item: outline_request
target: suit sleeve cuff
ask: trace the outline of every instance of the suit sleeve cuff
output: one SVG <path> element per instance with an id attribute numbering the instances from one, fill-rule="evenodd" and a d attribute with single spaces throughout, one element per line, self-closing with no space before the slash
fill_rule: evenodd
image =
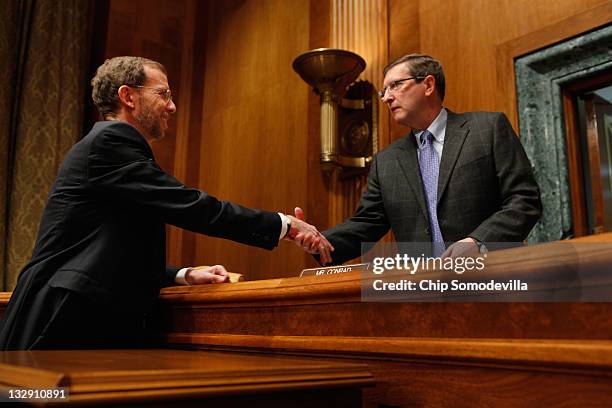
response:
<path id="1" fill-rule="evenodd" d="M 175 279 L 175 283 L 179 284 L 180 285 L 190 285 L 186 280 L 186 278 L 185 278 L 187 271 L 191 268 L 181 268 L 177 273 Z"/>
<path id="2" fill-rule="evenodd" d="M 288 227 L 289 221 L 288 217 L 284 214 L 279 212 L 278 214 L 281 220 L 281 229 L 279 237 L 279 241 L 283 239 L 287 233 L 288 231 Z"/>

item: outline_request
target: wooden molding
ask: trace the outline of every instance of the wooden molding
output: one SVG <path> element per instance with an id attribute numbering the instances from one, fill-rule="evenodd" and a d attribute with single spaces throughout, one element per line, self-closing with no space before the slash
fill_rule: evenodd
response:
<path id="1" fill-rule="evenodd" d="M 453 339 L 377 337 L 321 336 L 271 336 L 191 333 L 168 333 L 165 338 L 169 344 L 188 346 L 222 347 L 233 350 L 238 349 L 251 349 L 268 351 L 305 352 L 312 354 L 332 354 L 337 357 L 341 355 L 400 360 L 436 362 L 443 364 L 471 364 L 505 366 L 529 366 L 531 370 L 535 365 L 544 371 L 564 369 L 602 370 L 604 375 L 612 376 L 612 341 L 574 340 L 555 340 L 533 339 L 522 340 L 500 339 Z"/>
<path id="2" fill-rule="evenodd" d="M 573 83 L 565 87 L 562 92 L 566 138 L 569 180 L 572 205 L 573 232 L 575 237 L 580 237 L 592 234 L 588 229 L 585 191 L 583 176 L 583 166 L 579 126 L 574 102 L 576 95 L 605 86 L 612 81 L 612 71 L 603 74 Z M 597 169 L 591 176 L 593 183 L 601 185 L 599 178 L 599 165 L 594 161 L 590 166 L 592 170 Z M 600 192 L 596 206 L 600 212 L 600 223 L 603 212 L 603 199 Z M 587 118 L 587 123 L 590 127 L 586 133 L 592 132 L 596 124 Z M 595 161 L 599 162 L 599 152 L 590 152 L 589 154 L 597 154 Z M 589 134 L 589 143 L 594 138 L 598 135 Z"/>
<path id="3" fill-rule="evenodd" d="M 601 167 L 599 143 L 599 139 L 593 99 L 593 94 L 585 100 L 586 132 L 586 143 L 590 164 L 589 168 L 590 172 L 591 192 L 594 215 L 594 231 L 589 231 L 589 233 L 597 233 L 603 231 L 604 225 L 604 201 L 601 177 Z"/>
<path id="4" fill-rule="evenodd" d="M 9 301 L 12 294 L 12 292 L 0 292 L 0 318 L 1 320 L 3 316 Z"/>
<path id="5" fill-rule="evenodd" d="M 573 229 L 574 238 L 589 235 L 587 220 L 587 212 L 585 198 L 585 188 L 583 178 L 583 166 L 578 125 L 572 93 L 565 89 L 562 94 L 565 125 L 568 167 L 568 173 L 571 202 Z"/>
<path id="6" fill-rule="evenodd" d="M 12 294 L 12 292 L 0 292 L 0 307 L 5 306 L 8 302 Z"/>

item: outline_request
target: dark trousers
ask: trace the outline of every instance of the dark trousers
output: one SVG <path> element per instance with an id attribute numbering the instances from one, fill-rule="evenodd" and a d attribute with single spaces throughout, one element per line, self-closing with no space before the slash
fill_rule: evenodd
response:
<path id="1" fill-rule="evenodd" d="M 15 305 L 12 298 L 7 308 L 4 319 L 3 327 L 0 327 L 0 350 L 70 349 L 92 349 L 146 347 L 152 343 L 145 329 L 143 317 L 136 317 L 125 310 L 121 311 L 113 309 L 112 305 L 100 305 L 80 294 L 66 289 L 45 285 L 33 294 L 30 290 L 26 299 L 15 299 Z"/>

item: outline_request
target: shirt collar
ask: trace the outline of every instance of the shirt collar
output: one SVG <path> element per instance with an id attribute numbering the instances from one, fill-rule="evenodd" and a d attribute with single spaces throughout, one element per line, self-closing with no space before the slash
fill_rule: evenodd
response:
<path id="1" fill-rule="evenodd" d="M 444 143 L 445 133 L 448 115 L 448 114 L 445 108 L 442 108 L 439 114 L 429 126 L 427 130 L 433 134 L 435 141 L 436 141 L 442 144 Z M 415 136 L 418 144 L 420 141 L 420 136 L 423 131 L 415 132 Z"/>

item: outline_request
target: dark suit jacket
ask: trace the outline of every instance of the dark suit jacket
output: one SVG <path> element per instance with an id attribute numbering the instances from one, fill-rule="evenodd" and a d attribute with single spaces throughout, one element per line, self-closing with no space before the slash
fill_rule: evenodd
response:
<path id="1" fill-rule="evenodd" d="M 169 269 L 165 278 L 165 223 L 196 232 L 270 249 L 277 245 L 281 227 L 280 217 L 275 213 L 245 208 L 227 201 L 221 201 L 199 190 L 185 187 L 182 183 L 160 169 L 147 142 L 135 128 L 124 122 L 107 121 L 96 123 L 91 131 L 69 151 L 62 164 L 45 208 L 32 258 L 22 271 L 6 312 L 4 325 L 0 331 L 0 350 L 20 335 L 19 323 L 37 312 L 32 309 L 32 299 L 44 285 L 62 288 L 75 292 L 100 305 L 111 305 L 136 319 L 150 312 L 164 281 L 171 282 L 177 269 Z"/>
<path id="2" fill-rule="evenodd" d="M 529 161 L 520 142 L 505 115 L 501 113 L 479 112 L 456 114 L 449 111 L 439 173 L 437 214 L 441 231 L 446 242 L 454 242 L 469 236 L 483 242 L 520 242 L 524 240 L 539 218 L 541 211 L 539 192 Z M 371 165 L 367 189 L 354 216 L 323 233 L 336 248 L 332 254 L 334 263 L 341 263 L 361 255 L 361 242 L 377 242 L 391 227 L 398 242 L 431 242 L 431 233 L 423 184 L 420 174 L 415 136 L 411 133 L 380 152 Z"/>

